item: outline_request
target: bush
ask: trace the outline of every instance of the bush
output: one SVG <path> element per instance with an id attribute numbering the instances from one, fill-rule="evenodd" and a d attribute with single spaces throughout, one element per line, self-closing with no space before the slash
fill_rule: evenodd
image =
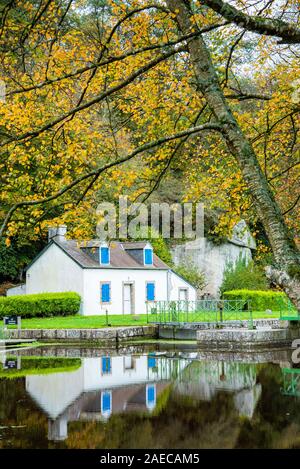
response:
<path id="1" fill-rule="evenodd" d="M 77 370 L 81 365 L 81 358 L 62 358 L 54 357 L 56 358 L 40 357 L 28 357 L 22 356 L 21 369 L 17 369 L 11 368 L 0 370 L 0 378 L 10 378 L 25 377 L 29 375 L 37 375 L 55 373 L 68 372 Z M 13 359 L 16 357 L 12 356 L 13 357 L 5 357 Z"/>
<path id="2" fill-rule="evenodd" d="M 221 296 L 225 291 L 229 291 L 237 289 L 258 290 L 268 290 L 269 286 L 268 282 L 263 269 L 261 266 L 255 265 L 253 261 L 246 264 L 246 259 L 240 258 L 234 266 L 232 263 L 228 264 L 228 265 L 224 273 L 223 281 L 220 290 Z"/>
<path id="3" fill-rule="evenodd" d="M 10 315 L 17 315 L 23 318 L 40 317 L 63 316 L 71 315 L 75 314 L 79 311 L 81 299 L 80 295 L 74 292 L 64 292 L 60 293 L 47 293 L 24 295 L 20 295 L 5 297 L 0 297 L 0 318 Z"/>
<path id="4" fill-rule="evenodd" d="M 274 311 L 278 311 L 282 308 L 287 308 L 288 299 L 284 292 L 268 291 L 259 291 L 243 289 L 244 290 L 239 290 L 227 291 L 223 293 L 223 298 L 229 300 L 250 300 L 250 309 L 254 311 L 264 311 L 267 309 Z"/>
<path id="5" fill-rule="evenodd" d="M 197 268 L 192 262 L 187 262 L 189 263 L 177 265 L 174 269 L 173 267 L 174 272 L 181 276 L 182 277 L 188 282 L 192 285 L 198 290 L 199 290 L 203 289 L 206 284 L 205 279 L 204 273 Z"/>

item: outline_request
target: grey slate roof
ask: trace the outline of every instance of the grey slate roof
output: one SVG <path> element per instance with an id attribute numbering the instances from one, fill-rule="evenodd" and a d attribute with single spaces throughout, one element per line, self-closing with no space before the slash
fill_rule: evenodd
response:
<path id="1" fill-rule="evenodd" d="M 110 242 L 110 264 L 106 266 L 101 265 L 88 254 L 85 248 L 97 248 L 102 243 L 98 240 L 93 240 L 81 243 L 75 240 L 67 240 L 63 242 L 58 242 L 56 239 L 51 242 L 56 244 L 78 264 L 83 268 L 93 268 L 110 269 L 114 268 L 119 269 L 151 269 L 168 270 L 171 268 L 166 264 L 155 254 L 153 254 L 153 266 L 145 266 L 132 257 L 126 250 L 129 249 L 142 249 L 148 242 L 130 243 L 126 242 L 126 243 L 115 241 Z"/>
<path id="2" fill-rule="evenodd" d="M 138 242 L 125 242 L 121 243 L 124 249 L 129 250 L 135 249 L 134 250 L 138 249 L 142 249 L 149 243 L 146 241 L 142 241 Z"/>

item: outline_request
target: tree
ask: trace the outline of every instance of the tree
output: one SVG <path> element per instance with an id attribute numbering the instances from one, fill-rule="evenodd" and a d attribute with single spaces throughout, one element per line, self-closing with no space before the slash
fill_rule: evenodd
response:
<path id="1" fill-rule="evenodd" d="M 174 266 L 174 271 L 185 279 L 196 288 L 199 294 L 206 285 L 205 274 L 197 268 L 197 266 L 190 260 L 186 261 L 188 262 L 182 263 L 180 264 L 175 267 Z"/>
<path id="2" fill-rule="evenodd" d="M 269 286 L 265 275 L 263 270 L 261 266 L 257 265 L 252 261 L 247 264 L 246 259 L 240 257 L 235 264 L 229 263 L 224 271 L 224 275 L 220 291 L 222 295 L 226 291 L 241 289 L 254 290 L 267 290 Z"/>
<path id="3" fill-rule="evenodd" d="M 296 1 L 289 0 L 280 7 L 275 1 L 259 2 L 251 9 L 237 1 L 234 5 L 218 0 L 168 0 L 158 3 L 124 2 L 86 2 L 80 12 L 71 1 L 5 2 L 2 8 L 2 31 L 1 60 L 9 103 L 1 108 L 2 153 L 0 159 L 2 225 L 0 236 L 13 236 L 19 228 L 40 219 L 47 221 L 47 210 L 63 218 L 69 210 L 75 215 L 81 203 L 92 203 L 91 188 L 98 190 L 110 179 L 117 188 L 122 171 L 127 175 L 123 179 L 136 182 L 136 195 L 141 196 L 144 191 L 136 177 L 142 173 L 152 192 L 171 167 L 182 162 L 195 173 L 201 147 L 209 157 L 198 166 L 206 165 L 206 173 L 227 174 L 235 209 L 242 204 L 244 210 L 252 211 L 261 223 L 270 243 L 275 263 L 268 271 L 271 279 L 283 288 L 296 306 L 300 309 L 300 261 L 295 239 L 297 227 L 293 220 L 298 213 L 299 196 L 291 188 L 297 188 L 299 165 L 297 160 L 299 100 L 294 88 L 284 89 L 284 79 L 290 67 L 297 77 L 296 48 L 300 41 L 299 14 Z M 233 65 L 236 51 L 241 47 L 246 34 L 255 33 L 255 72 L 264 81 L 276 76 L 278 82 L 269 87 L 270 96 L 260 92 L 258 79 L 250 91 L 243 89 Z M 272 68 L 266 65 L 272 54 L 279 60 Z M 255 128 L 256 113 L 259 122 L 266 122 L 261 132 Z M 247 108 L 244 103 L 250 100 L 260 103 Z M 219 201 L 227 189 L 222 181 Z M 290 154 L 291 160 L 286 162 L 281 153 Z M 276 110 L 278 121 L 270 123 Z M 288 190 L 282 195 L 283 179 Z M 275 149 L 279 140 L 280 152 Z"/>

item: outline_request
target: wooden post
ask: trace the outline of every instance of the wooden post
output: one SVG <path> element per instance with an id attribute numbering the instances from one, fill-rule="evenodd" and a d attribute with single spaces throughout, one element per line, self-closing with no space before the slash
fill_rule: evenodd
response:
<path id="1" fill-rule="evenodd" d="M 6 317 L 3 317 L 3 338 L 5 341 L 6 337 L 6 333 L 7 329 L 6 324 Z"/>
<path id="2" fill-rule="evenodd" d="M 21 316 L 18 316 L 17 319 L 17 324 L 18 334 L 18 338 L 21 338 Z"/>

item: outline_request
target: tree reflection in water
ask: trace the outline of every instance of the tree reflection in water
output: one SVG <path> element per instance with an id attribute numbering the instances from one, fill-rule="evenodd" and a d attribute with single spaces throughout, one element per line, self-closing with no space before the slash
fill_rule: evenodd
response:
<path id="1" fill-rule="evenodd" d="M 0 448 L 204 448 L 275 448 L 300 447 L 300 402 L 298 397 L 284 393 L 284 372 L 278 364 L 266 363 L 259 364 L 212 360 L 200 361 L 195 355 L 186 353 L 184 359 L 175 354 L 171 357 L 153 354 L 100 356 L 96 358 L 81 358 L 81 366 L 68 372 L 59 370 L 55 373 L 38 372 L 22 378 L 4 377 L 0 378 Z"/>

